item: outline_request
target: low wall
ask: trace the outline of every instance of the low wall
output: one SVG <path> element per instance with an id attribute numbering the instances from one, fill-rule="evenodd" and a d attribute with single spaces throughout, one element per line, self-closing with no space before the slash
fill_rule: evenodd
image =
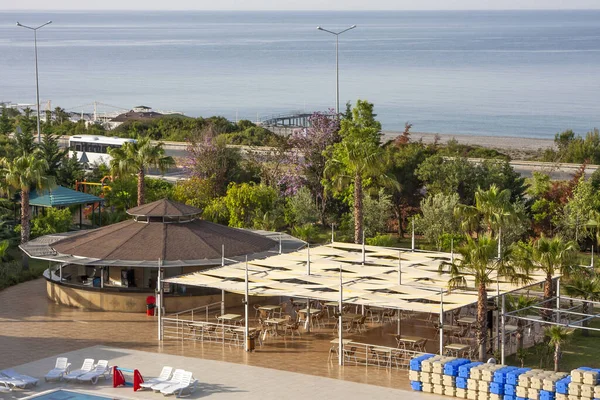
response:
<path id="1" fill-rule="evenodd" d="M 49 299 L 59 304 L 90 310 L 102 311 L 133 312 L 146 313 L 146 297 L 154 292 L 112 291 L 108 289 L 75 287 L 47 280 L 47 292 Z M 171 313 L 190 309 L 221 301 L 221 295 L 190 296 L 166 295 L 164 303 L 165 311 Z M 225 305 L 241 305 L 243 296 L 235 294 L 226 293 L 225 300 Z"/>

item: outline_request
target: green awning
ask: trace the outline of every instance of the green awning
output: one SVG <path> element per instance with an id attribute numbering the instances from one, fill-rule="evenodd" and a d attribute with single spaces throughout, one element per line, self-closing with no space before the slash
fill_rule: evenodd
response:
<path id="1" fill-rule="evenodd" d="M 61 186 L 56 186 L 51 189 L 46 189 L 39 191 L 36 189 L 30 193 L 30 205 L 34 206 L 45 207 L 67 206 L 71 205 L 88 204 L 104 201 L 102 198 L 89 194 L 77 191 Z"/>

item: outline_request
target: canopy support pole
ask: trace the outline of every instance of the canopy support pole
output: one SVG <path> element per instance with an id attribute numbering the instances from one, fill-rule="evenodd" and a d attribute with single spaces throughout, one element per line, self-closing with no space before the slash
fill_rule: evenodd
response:
<path id="1" fill-rule="evenodd" d="M 82 219 L 83 217 L 82 206 L 80 203 L 79 212 L 79 228 L 81 231 L 82 227 Z"/>
<path id="2" fill-rule="evenodd" d="M 402 311 L 398 309 L 397 311 L 398 315 L 397 326 L 397 335 L 400 336 L 401 334 L 401 324 L 400 311 Z"/>
<path id="3" fill-rule="evenodd" d="M 331 226 L 331 242 L 333 245 L 334 241 L 334 223 L 332 223 Z"/>
<path id="4" fill-rule="evenodd" d="M 339 274 L 339 283 L 340 285 L 339 290 L 340 294 L 339 303 L 338 328 L 338 350 L 339 348 L 338 357 L 338 362 L 340 366 L 344 366 L 343 347 L 343 321 L 342 317 L 343 307 L 343 292 L 342 269 L 342 265 L 340 265 Z"/>
<path id="5" fill-rule="evenodd" d="M 221 315 L 224 315 L 225 313 L 225 292 L 222 288 L 221 293 Z M 225 264 L 225 247 L 223 243 L 222 246 L 222 251 L 221 266 L 224 266 Z"/>
<path id="6" fill-rule="evenodd" d="M 158 309 L 158 340 L 163 340 L 162 331 L 162 318 L 163 296 L 163 286 L 162 282 L 163 278 L 163 272 L 161 259 L 159 257 L 158 264 L 158 271 L 157 282 L 158 290 L 157 303 L 156 305 Z"/>
<path id="7" fill-rule="evenodd" d="M 502 295 L 501 302 L 501 336 L 501 364 L 504 365 L 505 359 L 505 340 L 506 342 L 505 333 L 505 295 Z"/>
<path id="8" fill-rule="evenodd" d="M 95 206 L 95 203 L 92 203 L 91 220 L 92 230 L 95 227 L 94 224 Z"/>
<path id="9" fill-rule="evenodd" d="M 62 282 L 63 278 L 63 264 L 59 264 L 59 274 L 60 282 Z"/>
<path id="10" fill-rule="evenodd" d="M 249 342 L 249 294 L 248 271 L 248 257 L 246 254 L 245 267 L 245 295 L 244 308 L 245 314 L 244 319 L 245 317 L 244 324 L 244 335 L 245 351 L 250 351 Z"/>
<path id="11" fill-rule="evenodd" d="M 557 318 L 557 323 L 560 323 L 561 318 L 561 314 L 560 310 L 561 308 L 560 287 L 560 277 L 557 278 L 556 298 Z"/>
<path id="12" fill-rule="evenodd" d="M 402 275 L 401 269 L 402 271 L 401 258 L 401 251 L 399 251 L 398 254 L 398 285 L 400 285 L 402 284 L 402 280 L 401 273 Z"/>
<path id="13" fill-rule="evenodd" d="M 307 267 L 306 274 L 310 276 L 311 275 L 311 271 L 310 266 L 311 268 L 310 261 L 310 245 L 311 244 L 307 243 L 307 259 L 306 263 Z"/>
<path id="14" fill-rule="evenodd" d="M 363 267 L 365 265 L 366 257 L 365 240 L 365 231 L 363 228 L 362 235 L 362 263 Z"/>
<path id="15" fill-rule="evenodd" d="M 104 271 L 105 267 L 101 267 L 100 270 L 100 287 L 101 289 L 104 288 Z"/>
<path id="16" fill-rule="evenodd" d="M 500 300 L 500 296 L 499 281 L 497 276 L 496 280 L 497 286 L 496 309 L 497 307 L 496 314 L 496 334 L 498 339 L 497 340 L 497 351 L 500 346 L 501 346 L 500 335 L 500 322 L 501 316 L 500 316 L 498 308 L 499 308 L 500 304 L 498 304 Z M 504 312 L 503 310 L 502 313 Z"/>
<path id="17" fill-rule="evenodd" d="M 279 254 L 282 254 L 282 235 L 280 231 L 279 236 Z"/>
<path id="18" fill-rule="evenodd" d="M 311 315 L 310 310 L 311 312 L 310 306 L 311 308 L 311 303 L 310 298 L 306 298 L 307 302 L 306 301 L 307 306 L 306 319 L 305 325 L 305 329 L 307 333 L 310 333 L 311 327 Z"/>
<path id="19" fill-rule="evenodd" d="M 412 229 L 411 246 L 411 251 L 414 252 L 415 250 L 415 226 L 414 219 L 413 217 L 412 224 Z"/>
<path id="20" fill-rule="evenodd" d="M 444 340 L 444 317 L 443 296 L 443 289 L 440 289 L 440 310 L 439 321 L 440 325 L 439 332 L 440 339 L 439 346 L 439 354 L 443 356 Z"/>
<path id="21" fill-rule="evenodd" d="M 451 238 L 451 264 L 454 264 L 454 253 L 453 238 Z"/>

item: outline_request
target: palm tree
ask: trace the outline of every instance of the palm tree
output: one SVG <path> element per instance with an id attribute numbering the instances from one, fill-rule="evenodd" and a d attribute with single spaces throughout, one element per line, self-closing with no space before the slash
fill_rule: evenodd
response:
<path id="1" fill-rule="evenodd" d="M 30 235 L 30 210 L 29 201 L 30 189 L 35 188 L 41 189 L 51 184 L 51 179 L 46 176 L 48 166 L 46 161 L 35 154 L 31 154 L 22 156 L 10 161 L 4 158 L 0 162 L 0 177 L 3 186 L 7 191 L 15 190 L 20 192 L 21 202 L 21 243 L 28 242 Z"/>
<path id="2" fill-rule="evenodd" d="M 149 138 L 145 137 L 135 142 L 126 142 L 122 147 L 109 149 L 109 154 L 112 158 L 111 163 L 110 161 L 112 173 L 116 175 L 137 174 L 138 187 L 137 202 L 138 206 L 144 204 L 145 190 L 145 185 L 144 180 L 146 169 L 152 167 L 156 167 L 163 173 L 170 167 L 175 165 L 173 158 L 169 156 L 165 156 L 165 152 L 163 148 L 163 143 L 152 144 Z"/>
<path id="3" fill-rule="evenodd" d="M 358 100 L 356 107 L 352 111 L 352 118 L 342 120 L 340 134 L 343 140 L 332 145 L 332 153 L 331 158 L 327 160 L 325 170 L 326 175 L 333 180 L 338 187 L 342 187 L 351 182 L 354 186 L 353 206 L 354 222 L 354 243 L 361 243 L 363 231 L 363 184 L 365 179 L 372 177 L 382 177 L 390 181 L 394 180 L 384 175 L 385 163 L 383 150 L 380 144 L 380 138 L 381 124 L 374 119 L 373 105 L 365 101 Z"/>
<path id="4" fill-rule="evenodd" d="M 572 275 L 564 286 L 566 292 L 569 296 L 578 297 L 583 299 L 582 306 L 582 314 L 588 314 L 589 308 L 589 301 L 600 301 L 600 277 L 595 272 L 583 271 L 577 271 L 579 272 Z M 585 319 L 582 324 L 583 327 L 588 327 L 589 320 Z M 582 334 L 584 336 L 589 336 L 589 332 L 587 329 L 583 329 Z"/>
<path id="5" fill-rule="evenodd" d="M 519 265 L 503 261 L 497 258 L 497 241 L 488 234 L 481 236 L 477 241 L 467 234 L 466 244 L 458 249 L 460 258 L 452 264 L 440 264 L 439 273 L 450 273 L 448 284 L 449 288 L 465 288 L 473 281 L 478 292 L 477 311 L 477 341 L 479 349 L 479 359 L 484 361 L 486 352 L 487 330 L 487 286 L 500 277 L 514 283 L 528 282 L 530 278 L 527 270 L 519 268 Z M 449 272 L 445 267 L 450 266 Z"/>
<path id="6" fill-rule="evenodd" d="M 531 309 L 530 311 L 529 308 L 536 304 L 538 300 L 536 298 L 530 297 L 523 295 L 518 296 L 508 295 L 506 298 L 507 302 L 506 305 L 507 311 L 511 312 L 518 317 L 522 317 L 531 313 Z M 517 353 L 524 348 L 524 344 L 524 334 L 523 336 L 524 328 L 524 322 L 521 318 L 517 318 L 517 329 L 516 333 L 517 343 Z"/>
<path id="7" fill-rule="evenodd" d="M 561 355 L 561 346 L 568 341 L 570 332 L 565 328 L 561 326 L 555 325 L 546 329 L 545 334 L 549 341 L 549 346 L 554 347 L 554 371 L 558 373 L 559 367 L 559 362 Z"/>

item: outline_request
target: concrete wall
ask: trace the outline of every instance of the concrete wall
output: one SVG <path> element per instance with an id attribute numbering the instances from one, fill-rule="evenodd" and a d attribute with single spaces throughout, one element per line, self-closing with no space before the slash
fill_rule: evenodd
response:
<path id="1" fill-rule="evenodd" d="M 81 289 L 68 286 L 47 281 L 47 292 L 49 299 L 59 304 L 90 310 L 105 311 L 128 312 L 135 312 L 146 313 L 146 299 L 150 292 L 145 293 L 108 291 L 100 289 Z M 182 311 L 221 301 L 221 295 L 209 295 L 207 296 L 166 296 L 164 304 L 167 313 Z M 228 306 L 237 306 L 241 305 L 243 296 L 235 294 L 226 293 L 225 301 Z M 260 298 L 254 300 L 259 303 Z"/>

